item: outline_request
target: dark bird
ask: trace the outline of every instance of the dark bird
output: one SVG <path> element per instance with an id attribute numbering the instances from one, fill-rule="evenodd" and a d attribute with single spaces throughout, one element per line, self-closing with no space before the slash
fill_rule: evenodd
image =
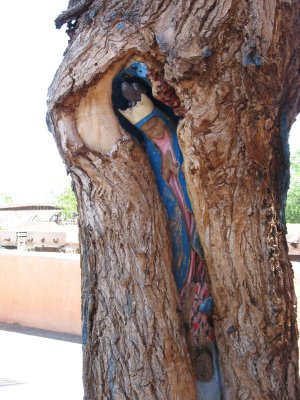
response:
<path id="1" fill-rule="evenodd" d="M 146 92 L 145 91 L 145 90 L 142 86 L 135 82 L 131 84 L 127 82 L 122 82 L 121 87 L 121 91 L 123 96 L 128 100 L 130 107 L 133 107 L 136 103 L 137 102 L 141 100 L 141 94 Z"/>

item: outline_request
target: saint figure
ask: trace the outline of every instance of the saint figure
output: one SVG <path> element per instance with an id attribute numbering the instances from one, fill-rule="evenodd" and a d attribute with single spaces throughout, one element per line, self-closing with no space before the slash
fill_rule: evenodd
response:
<path id="1" fill-rule="evenodd" d="M 154 105 L 141 84 L 134 82 L 122 81 L 121 90 L 123 96 L 127 101 L 128 107 L 124 110 L 118 110 L 126 119 L 141 132 L 145 149 L 148 155 L 151 166 L 155 174 L 158 189 L 167 212 L 172 248 L 173 263 L 172 267 L 174 276 L 180 297 L 181 311 L 186 333 L 189 350 L 197 381 L 197 389 L 199 396 L 205 400 L 220 400 L 220 383 L 214 334 L 210 319 L 213 304 L 213 300 L 209 293 L 208 281 L 205 271 L 205 262 L 185 181 L 182 169 L 183 157 L 178 142 L 176 131 L 176 121 Z"/>

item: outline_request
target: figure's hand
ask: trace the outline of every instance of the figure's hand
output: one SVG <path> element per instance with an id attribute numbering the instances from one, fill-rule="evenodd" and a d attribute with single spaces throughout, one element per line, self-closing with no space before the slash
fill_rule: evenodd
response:
<path id="1" fill-rule="evenodd" d="M 173 160 L 172 154 L 170 150 L 169 149 L 163 157 L 162 164 L 162 175 L 164 179 L 164 180 L 169 181 L 171 173 L 173 173 L 176 177 L 178 174 L 178 163 Z"/>

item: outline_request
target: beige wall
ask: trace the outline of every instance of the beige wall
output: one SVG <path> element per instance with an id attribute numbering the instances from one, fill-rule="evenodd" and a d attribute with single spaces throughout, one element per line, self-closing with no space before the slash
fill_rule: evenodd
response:
<path id="1" fill-rule="evenodd" d="M 17 323 L 21 325 L 74 334 L 81 334 L 80 307 L 80 270 L 79 255 L 73 254 L 24 252 L 9 250 L 0 250 L 0 322 Z"/>

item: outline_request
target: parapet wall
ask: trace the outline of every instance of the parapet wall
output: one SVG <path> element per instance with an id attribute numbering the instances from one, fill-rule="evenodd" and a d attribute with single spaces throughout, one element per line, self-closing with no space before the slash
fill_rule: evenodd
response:
<path id="1" fill-rule="evenodd" d="M 81 335 L 80 298 L 80 266 L 79 255 L 73 254 L 26 252 L 7 250 L 0 250 L 0 322 L 17 323 L 21 325 L 50 330 Z"/>

